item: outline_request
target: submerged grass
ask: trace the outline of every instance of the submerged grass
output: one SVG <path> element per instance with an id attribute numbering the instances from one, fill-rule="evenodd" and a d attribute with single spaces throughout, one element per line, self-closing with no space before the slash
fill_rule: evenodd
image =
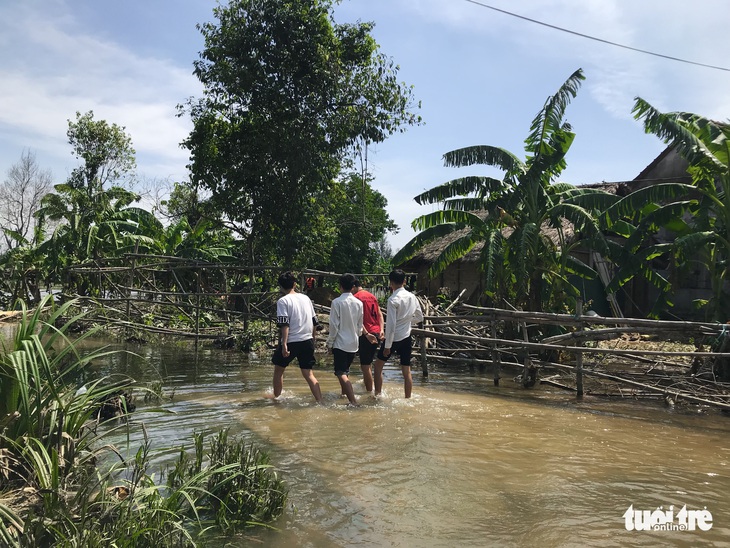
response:
<path id="1" fill-rule="evenodd" d="M 127 421 L 100 421 L 98 410 L 107 396 L 130 392 L 134 381 L 127 377 L 97 379 L 78 388 L 89 363 L 109 353 L 105 348 L 83 356 L 76 347 L 78 341 L 95 334 L 93 329 L 72 342 L 65 334 L 80 315 L 61 322 L 72 303 L 55 308 L 47 299 L 31 314 L 24 307 L 17 334 L 10 347 L 4 347 L 0 359 L 0 545 L 9 547 L 70 546 L 166 547 L 194 546 L 226 532 L 269 521 L 282 513 L 287 494 L 266 454 L 223 431 L 213 437 L 207 449 L 203 434 L 194 434 L 191 453 L 181 447 L 176 463 L 166 473 L 156 474 L 149 470 L 153 446 L 145 430 L 144 442 L 132 458 L 126 459 L 108 442 L 109 436 L 127 427 Z M 42 309 L 51 307 L 47 318 L 43 318 Z M 126 401 L 122 398 L 122 412 L 126 415 Z"/>

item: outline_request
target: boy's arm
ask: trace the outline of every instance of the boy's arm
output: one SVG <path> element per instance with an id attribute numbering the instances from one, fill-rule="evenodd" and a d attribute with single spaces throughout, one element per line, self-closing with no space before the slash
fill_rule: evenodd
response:
<path id="1" fill-rule="evenodd" d="M 376 308 L 377 312 L 376 311 L 379 322 L 380 328 L 378 339 L 382 341 L 385 337 L 384 330 L 384 319 L 379 303 L 378 303 Z"/>
<path id="2" fill-rule="evenodd" d="M 282 300 L 277 303 L 277 322 L 280 328 L 280 342 L 283 356 L 288 358 L 289 354 L 288 348 L 289 324 L 289 318 L 288 309 Z"/>
<path id="3" fill-rule="evenodd" d="M 289 355 L 288 345 L 289 327 L 288 323 L 280 326 L 280 333 L 282 353 L 283 357 L 288 357 Z"/>
<path id="4" fill-rule="evenodd" d="M 326 344 L 328 348 L 332 348 L 339 329 L 340 320 L 339 315 L 339 309 L 333 301 L 330 311 L 329 326 L 329 335 Z"/>
<path id="5" fill-rule="evenodd" d="M 416 307 L 415 311 L 413 315 L 413 323 L 414 323 L 418 324 L 423 322 L 424 318 L 423 312 L 420 305 L 420 303 L 416 298 Z"/>
<path id="6" fill-rule="evenodd" d="M 384 349 L 389 351 L 392 346 L 394 339 L 397 317 L 397 307 L 393 300 L 389 298 L 387 306 L 387 314 L 388 320 L 385 326 L 385 342 Z"/>

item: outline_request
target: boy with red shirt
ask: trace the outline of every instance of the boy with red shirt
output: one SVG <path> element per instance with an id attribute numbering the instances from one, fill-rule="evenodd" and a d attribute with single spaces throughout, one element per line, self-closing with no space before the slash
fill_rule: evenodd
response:
<path id="1" fill-rule="evenodd" d="M 375 343 L 371 342 L 366 335 L 360 336 L 359 341 L 359 356 L 363 378 L 366 390 L 370 393 L 373 391 L 373 376 L 371 367 L 376 352 L 378 348 L 378 341 L 384 340 L 384 321 L 377 298 L 371 293 L 363 289 L 360 281 L 356 279 L 352 294 L 363 303 L 363 325 L 368 334 L 374 335 L 377 339 Z"/>

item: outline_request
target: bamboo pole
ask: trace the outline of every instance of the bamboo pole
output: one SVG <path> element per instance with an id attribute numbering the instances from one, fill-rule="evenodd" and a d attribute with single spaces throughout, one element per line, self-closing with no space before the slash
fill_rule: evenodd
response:
<path id="1" fill-rule="evenodd" d="M 705 327 L 714 330 L 722 330 L 722 324 L 716 323 L 680 321 L 654 320 L 631 318 L 618 318 L 595 316 L 582 316 L 578 318 L 572 315 L 539 312 L 521 311 L 480 307 L 462 303 L 461 307 L 470 310 L 479 311 L 483 315 L 460 315 L 450 316 L 450 319 L 475 319 L 482 318 L 481 321 L 488 321 L 486 314 L 493 314 L 497 317 L 504 320 L 524 320 L 534 323 L 544 323 L 560 325 L 576 325 L 580 322 L 589 325 L 635 326 L 662 327 L 667 329 L 688 330 L 695 328 Z"/>
<path id="2" fill-rule="evenodd" d="M 493 377 L 493 382 L 495 387 L 498 387 L 500 383 L 501 373 L 501 356 L 496 343 L 497 339 L 496 322 L 497 321 L 493 321 L 491 327 L 491 337 L 493 342 L 492 349 Z"/>
<path id="3" fill-rule="evenodd" d="M 576 387 L 576 396 L 579 401 L 584 397 L 583 377 L 583 353 L 577 350 L 575 359 Z M 583 304 L 582 299 L 578 299 L 576 303 L 576 317 L 582 317 L 582 308 Z M 581 347 L 581 341 L 578 339 L 577 347 Z M 582 325 L 579 323 L 578 330 L 582 330 Z"/>
<path id="4" fill-rule="evenodd" d="M 195 349 L 197 354 L 198 345 L 199 341 L 199 333 L 200 311 L 200 291 L 201 287 L 200 280 L 200 271 L 196 271 L 196 284 L 197 290 L 195 310 Z"/>
<path id="5" fill-rule="evenodd" d="M 529 352 L 525 351 L 524 355 L 523 360 L 524 365 L 521 378 L 522 386 L 527 387 L 529 371 L 530 357 Z M 527 326 L 525 321 L 519 323 L 520 328 L 522 332 L 524 342 L 529 342 Z"/>
<path id="6" fill-rule="evenodd" d="M 423 377 L 426 378 L 428 377 L 427 357 L 427 339 L 425 334 L 422 334 L 420 338 L 420 343 L 421 365 Z M 424 319 L 423 326 L 424 324 L 424 331 L 428 330 L 428 325 L 426 320 Z M 428 312 L 430 307 L 430 303 L 426 300 L 426 312 Z"/>
<path id="7" fill-rule="evenodd" d="M 590 375 L 641 388 L 658 394 L 669 395 L 686 400 L 718 407 L 725 409 L 730 410 L 730 403 L 720 402 L 698 397 L 690 394 L 669 388 L 654 386 L 609 374 L 587 369 L 583 373 Z M 573 367 L 568 365 L 549 362 L 544 362 L 544 365 L 548 365 L 552 367 L 569 370 L 573 371 Z"/>
<path id="8" fill-rule="evenodd" d="M 646 355 L 671 356 L 725 357 L 730 357 L 730 353 L 720 353 L 691 351 L 686 352 L 678 351 L 656 351 L 632 349 L 619 349 L 576 347 L 572 346 L 554 345 L 502 339 L 494 339 L 492 342 L 507 346 L 518 347 L 523 346 L 527 348 L 538 350 L 554 350 L 570 352 L 582 351 L 602 354 L 629 355 L 641 354 Z M 481 337 L 477 337 L 457 334 L 443 333 L 428 330 L 427 334 L 430 338 L 441 339 L 459 340 L 483 343 L 485 339 Z M 413 328 L 412 333 L 418 335 L 422 334 L 423 329 Z"/>

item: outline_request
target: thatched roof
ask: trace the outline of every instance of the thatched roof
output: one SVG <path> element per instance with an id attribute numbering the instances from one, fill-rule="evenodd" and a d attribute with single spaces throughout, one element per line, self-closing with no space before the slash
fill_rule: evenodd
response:
<path id="1" fill-rule="evenodd" d="M 469 233 L 471 229 L 466 228 L 455 232 L 446 236 L 436 239 L 422 247 L 419 252 L 409 259 L 398 265 L 402 268 L 417 270 L 421 267 L 426 266 L 430 266 L 447 246 Z M 473 263 L 477 262 L 485 242 L 479 242 L 463 257 L 456 262 L 467 263 Z M 546 223 L 544 223 L 541 230 L 541 234 L 549 239 L 554 245 L 559 246 L 560 244 L 558 229 L 550 226 Z M 572 223 L 565 219 L 561 220 L 563 225 L 562 229 L 566 237 L 570 242 L 574 241 L 575 236 Z M 513 228 L 509 227 L 505 227 L 501 232 L 506 239 L 513 232 Z M 486 218 L 486 212 L 476 212 L 482 219 Z"/>

